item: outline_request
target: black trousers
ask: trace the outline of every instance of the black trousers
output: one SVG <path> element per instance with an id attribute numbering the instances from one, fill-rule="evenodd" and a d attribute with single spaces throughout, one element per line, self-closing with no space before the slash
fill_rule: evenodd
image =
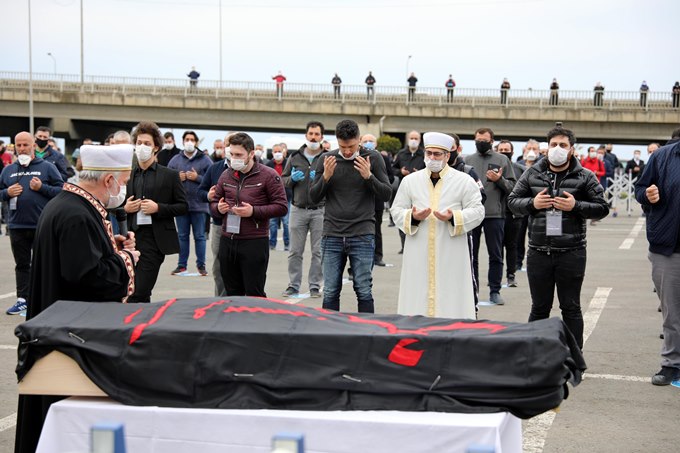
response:
<path id="1" fill-rule="evenodd" d="M 375 210 L 375 241 L 374 262 L 382 261 L 383 257 L 383 244 L 381 227 L 382 223 L 383 214 L 384 210 L 382 209 L 380 210 Z"/>
<path id="2" fill-rule="evenodd" d="M 10 240 L 11 248 L 15 263 L 15 273 L 17 298 L 22 298 L 28 301 L 30 278 L 30 274 L 32 251 L 35 234 L 35 229 L 10 229 Z"/>
<path id="3" fill-rule="evenodd" d="M 253 296 L 266 297 L 265 287 L 269 256 L 269 241 L 268 237 L 252 239 L 235 240 L 228 237 L 222 236 L 220 242 L 219 252 L 220 268 L 226 291 L 227 296 Z"/>
<path id="4" fill-rule="evenodd" d="M 523 218 L 514 218 L 511 214 L 506 214 L 504 229 L 503 245 L 505 250 L 506 277 L 514 277 L 517 265 L 517 248 L 518 236 L 521 226 Z"/>
<path id="5" fill-rule="evenodd" d="M 136 245 L 136 249 L 140 251 L 140 258 L 135 268 L 135 291 L 127 302 L 151 302 L 152 291 L 156 284 L 160 268 L 166 256 L 158 249 L 151 226 L 140 226 L 135 233 Z"/>
<path id="6" fill-rule="evenodd" d="M 524 262 L 526 246 L 526 242 L 528 226 L 528 216 L 524 216 L 522 219 L 517 236 L 517 248 L 516 271 L 521 269 Z"/>
<path id="7" fill-rule="evenodd" d="M 546 319 L 550 316 L 556 287 L 562 318 L 582 350 L 583 344 L 583 320 L 580 302 L 580 295 L 586 267 L 586 248 L 576 250 L 549 254 L 531 249 L 527 251 L 527 271 L 532 303 L 529 321 Z"/>
<path id="8" fill-rule="evenodd" d="M 502 247 L 503 241 L 505 220 L 502 218 L 490 218 L 483 221 L 481 225 L 472 230 L 473 242 L 473 264 L 474 276 L 479 285 L 479 252 L 482 230 L 483 228 L 489 259 L 488 280 L 491 293 L 499 293 L 501 288 L 501 283 L 503 271 L 503 258 Z"/>

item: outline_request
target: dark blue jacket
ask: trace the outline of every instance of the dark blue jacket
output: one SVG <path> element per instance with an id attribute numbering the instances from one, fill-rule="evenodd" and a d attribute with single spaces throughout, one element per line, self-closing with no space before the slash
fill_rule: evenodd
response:
<path id="1" fill-rule="evenodd" d="M 73 171 L 69 172 L 70 167 L 64 156 L 58 151 L 48 145 L 45 149 L 45 153 L 41 160 L 49 162 L 55 165 L 64 183 L 69 177 L 74 176 L 75 172 Z"/>
<path id="2" fill-rule="evenodd" d="M 197 191 L 197 195 L 199 199 L 208 201 L 208 192 L 212 186 L 216 185 L 221 175 L 228 167 L 225 159 L 221 159 L 211 165 L 203 176 L 203 177 Z M 222 225 L 222 218 L 211 216 L 213 224 L 218 225 Z"/>
<path id="3" fill-rule="evenodd" d="M 63 181 L 56 167 L 40 158 L 36 157 L 26 167 L 22 167 L 18 161 L 4 168 L 0 176 L 0 200 L 9 201 L 8 187 L 18 182 L 23 188 L 22 193 L 18 196 L 16 209 L 9 209 L 9 229 L 35 229 L 42 210 L 49 201 L 61 191 L 63 185 Z M 43 183 L 41 188 L 37 191 L 32 190 L 29 185 L 32 177 L 38 177 Z"/>
<path id="4" fill-rule="evenodd" d="M 206 198 L 199 198 L 198 189 L 202 181 L 202 177 L 213 163 L 211 159 L 200 150 L 196 150 L 192 158 L 190 160 L 183 151 L 172 158 L 168 164 L 168 168 L 174 169 L 179 172 L 187 172 L 193 169 L 198 173 L 198 177 L 196 181 L 191 181 L 187 179 L 182 182 L 186 192 L 186 198 L 188 205 L 188 212 L 198 212 L 209 213 L 209 206 Z"/>
<path id="5" fill-rule="evenodd" d="M 642 174 L 635 185 L 635 194 L 637 201 L 643 205 L 647 214 L 647 236 L 650 252 L 669 256 L 679 249 L 680 217 L 680 171 L 680 139 L 675 139 L 657 150 L 652 154 Z M 656 204 L 650 203 L 646 195 L 646 189 L 653 184 L 658 187 L 660 199 Z"/>

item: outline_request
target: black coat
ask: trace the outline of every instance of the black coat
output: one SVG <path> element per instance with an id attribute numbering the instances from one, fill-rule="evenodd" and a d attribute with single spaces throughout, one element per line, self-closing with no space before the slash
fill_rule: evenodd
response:
<path id="1" fill-rule="evenodd" d="M 421 170 L 425 168 L 424 157 L 424 152 L 423 148 L 418 148 L 416 152 L 412 154 L 407 146 L 398 152 L 395 157 L 392 165 L 393 169 L 394 175 L 398 177 L 400 182 L 405 177 L 400 170 L 405 167 L 411 173 L 418 170 Z"/>
<path id="2" fill-rule="evenodd" d="M 518 181 L 508 199 L 508 205 L 514 215 L 529 215 L 529 247 L 533 249 L 556 252 L 584 248 L 586 244 L 586 219 L 601 219 L 608 214 L 609 208 L 603 194 L 603 189 L 592 171 L 583 168 L 576 158 L 572 158 L 566 174 L 556 188 L 554 193 L 561 196 L 565 192 L 572 194 L 576 200 L 574 210 L 562 212 L 562 236 L 546 236 L 546 209 L 538 210 L 533 207 L 533 198 L 542 191 L 551 186 L 548 159 L 543 159 L 527 169 Z"/>
<path id="3" fill-rule="evenodd" d="M 155 171 L 150 172 L 148 177 L 155 177 L 152 193 L 145 193 L 144 195 L 158 204 L 159 209 L 157 213 L 151 215 L 154 238 L 159 251 L 165 255 L 179 253 L 179 242 L 174 220 L 176 216 L 187 215 L 188 207 L 185 190 L 181 182 L 177 171 L 158 164 Z M 141 198 L 142 194 L 135 193 L 135 179 L 141 175 L 133 169 L 131 176 L 127 184 L 127 197 L 133 196 L 137 199 Z M 128 231 L 134 231 L 136 225 L 135 214 L 128 214 Z"/>

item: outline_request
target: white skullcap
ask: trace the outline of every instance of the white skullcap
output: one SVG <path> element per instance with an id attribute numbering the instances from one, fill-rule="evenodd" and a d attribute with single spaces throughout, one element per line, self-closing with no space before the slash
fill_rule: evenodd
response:
<path id="1" fill-rule="evenodd" d="M 450 153 L 455 143 L 454 138 L 446 134 L 438 132 L 428 132 L 423 135 L 424 148 L 435 148 L 443 150 Z"/>
<path id="2" fill-rule="evenodd" d="M 83 170 L 94 171 L 120 171 L 131 170 L 134 146 L 130 144 L 119 144 L 110 146 L 96 145 L 83 145 L 80 149 L 80 156 Z"/>
<path id="3" fill-rule="evenodd" d="M 531 151 L 528 151 L 525 157 L 525 160 L 528 161 L 532 161 L 536 160 L 536 155 L 534 151 L 533 150 L 529 150 Z"/>
<path id="4" fill-rule="evenodd" d="M 549 144 L 546 142 L 541 142 L 539 145 L 539 149 L 547 149 L 549 148 Z"/>

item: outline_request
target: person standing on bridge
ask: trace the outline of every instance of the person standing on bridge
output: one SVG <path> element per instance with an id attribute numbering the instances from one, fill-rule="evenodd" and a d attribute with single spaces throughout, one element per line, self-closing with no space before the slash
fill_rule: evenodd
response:
<path id="1" fill-rule="evenodd" d="M 416 89 L 416 85 L 418 81 L 418 80 L 413 72 L 411 72 L 410 76 L 407 80 L 408 86 L 408 102 L 410 103 L 414 101 Z"/>
<path id="2" fill-rule="evenodd" d="M 675 110 L 676 109 L 680 107 L 680 82 L 676 81 L 672 88 L 672 106 Z"/>
<path id="3" fill-rule="evenodd" d="M 556 78 L 553 78 L 552 82 L 550 86 L 550 99 L 549 104 L 552 106 L 557 106 L 558 104 L 559 92 L 559 85 Z"/>
<path id="4" fill-rule="evenodd" d="M 648 97 L 649 87 L 646 81 L 644 79 L 640 87 L 640 107 L 647 108 L 647 103 Z"/>
<path id="5" fill-rule="evenodd" d="M 595 86 L 594 89 L 594 106 L 597 107 L 602 107 L 603 105 L 604 86 L 598 81 Z"/>
<path id="6" fill-rule="evenodd" d="M 336 72 L 333 78 L 332 77 L 331 84 L 333 85 L 334 93 L 334 99 L 339 99 L 341 95 L 341 87 L 342 81 L 340 77 L 339 77 L 337 73 Z"/>
<path id="7" fill-rule="evenodd" d="M 445 86 L 447 90 L 447 103 L 453 102 L 454 90 L 454 89 L 456 85 L 455 81 L 452 76 L 452 74 L 449 74 L 449 77 L 445 83 Z"/>
<path id="8" fill-rule="evenodd" d="M 668 385 L 673 381 L 680 379 L 680 216 L 680 199 L 677 195 L 680 191 L 680 129 L 676 129 L 669 142 L 651 155 L 642 175 L 635 184 L 635 195 L 638 202 L 646 209 L 647 221 L 647 237 L 649 244 L 649 257 L 652 267 L 652 277 L 661 305 L 663 320 L 663 344 L 661 350 L 661 370 L 654 375 L 651 380 L 652 384 L 661 386 Z"/>
<path id="9" fill-rule="evenodd" d="M 200 73 L 196 71 L 196 70 L 195 66 L 192 66 L 192 68 L 189 74 L 187 74 L 190 80 L 190 86 L 192 89 L 196 88 L 198 80 L 199 76 L 200 78 Z"/>
<path id="10" fill-rule="evenodd" d="M 282 73 L 283 72 L 279 70 L 277 75 L 273 76 L 271 80 L 274 80 L 276 84 L 276 91 L 277 97 L 279 101 L 282 99 L 283 93 L 283 87 L 284 83 L 287 79 L 286 78 Z"/>
<path id="11" fill-rule="evenodd" d="M 549 145 L 548 156 L 526 170 L 507 199 L 512 213 L 529 216 L 530 237 L 527 258 L 527 271 L 532 302 L 529 322 L 550 317 L 556 287 L 563 320 L 576 340 L 579 348 L 583 348 L 583 320 L 580 302 L 580 294 L 586 267 L 586 219 L 602 219 L 610 212 L 601 187 L 594 173 L 583 168 L 574 154 L 575 137 L 572 131 L 561 127 L 555 127 L 547 133 Z"/>
<path id="12" fill-rule="evenodd" d="M 376 80 L 372 74 L 372 71 L 369 71 L 368 75 L 365 80 L 365 81 L 367 88 L 367 99 L 370 101 L 371 97 L 375 97 L 374 88 L 374 86 L 376 82 Z"/>
<path id="13" fill-rule="evenodd" d="M 507 105 L 508 97 L 508 92 L 511 87 L 509 82 L 507 78 L 504 78 L 501 87 L 501 105 L 505 106 Z"/>

